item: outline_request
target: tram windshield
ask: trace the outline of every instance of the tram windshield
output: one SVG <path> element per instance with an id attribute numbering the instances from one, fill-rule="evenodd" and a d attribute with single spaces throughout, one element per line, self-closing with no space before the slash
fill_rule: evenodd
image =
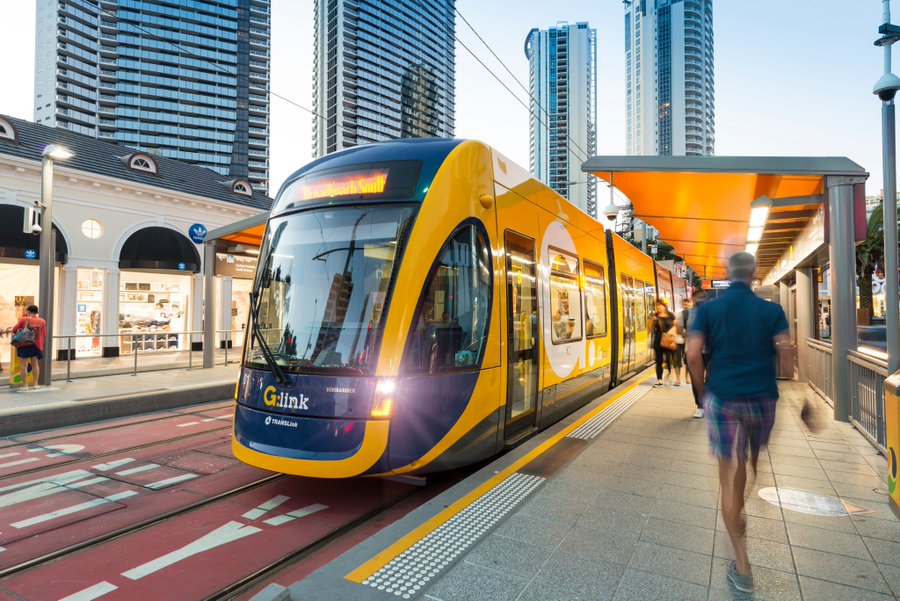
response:
<path id="1" fill-rule="evenodd" d="M 366 374 L 374 370 L 381 324 L 389 299 L 392 276 L 416 212 L 416 207 L 407 204 L 316 209 L 271 220 L 263 246 L 255 287 L 259 321 L 255 324 L 279 367 Z M 265 368 L 267 362 L 259 342 L 254 338 L 248 350 L 247 363 Z"/>

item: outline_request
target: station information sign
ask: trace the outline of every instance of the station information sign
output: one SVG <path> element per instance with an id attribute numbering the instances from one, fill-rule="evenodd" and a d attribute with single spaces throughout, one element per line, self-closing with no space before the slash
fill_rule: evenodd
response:
<path id="1" fill-rule="evenodd" d="M 390 168 L 382 167 L 336 173 L 317 176 L 313 175 L 307 178 L 297 187 L 296 194 L 298 200 L 312 200 L 324 198 L 351 197 L 364 197 L 368 195 L 381 194 L 385 191 Z"/>
<path id="2" fill-rule="evenodd" d="M 724 289 L 730 286 L 730 280 L 714 280 L 702 279 L 701 282 L 701 288 L 705 290 L 714 289 Z"/>
<path id="3" fill-rule="evenodd" d="M 218 276 L 229 276 L 241 279 L 253 279 L 257 266 L 258 258 L 254 257 L 221 253 L 216 253 L 216 263 L 215 274 Z"/>

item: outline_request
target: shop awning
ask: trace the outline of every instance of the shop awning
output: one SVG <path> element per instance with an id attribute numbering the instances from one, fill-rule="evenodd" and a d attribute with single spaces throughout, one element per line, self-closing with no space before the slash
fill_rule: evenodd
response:
<path id="1" fill-rule="evenodd" d="M 261 244 L 265 227 L 269 214 L 268 212 L 263 212 L 258 214 L 208 232 L 206 239 L 208 241 L 219 240 L 256 248 L 258 249 Z"/>
<path id="2" fill-rule="evenodd" d="M 176 270 L 196 273 L 200 271 L 200 258 L 195 246 L 187 237 L 169 228 L 153 226 L 141 229 L 130 236 L 122 247 L 119 258 L 119 269 L 134 269 L 138 270 L 151 269 Z"/>
<path id="3" fill-rule="evenodd" d="M 826 176 L 868 176 L 863 168 L 845 157 L 727 157 L 597 156 L 584 163 L 581 169 L 611 184 L 631 201 L 635 217 L 658 229 L 660 239 L 674 247 L 675 251 L 700 277 L 722 279 L 726 277 L 725 265 L 730 255 L 746 248 L 752 203 L 769 206 L 757 252 L 760 268 L 757 275 L 763 276 L 789 248 L 799 232 L 814 218 L 822 204 Z M 598 198 L 598 206 L 606 204 L 604 198 Z"/>
<path id="4" fill-rule="evenodd" d="M 20 206 L 0 204 L 0 258 L 28 260 L 33 260 L 36 265 L 40 257 L 40 236 L 23 232 L 24 214 L 25 208 Z M 67 263 L 68 246 L 64 236 L 54 224 L 53 228 L 56 232 L 56 255 L 55 260 L 58 265 Z"/>

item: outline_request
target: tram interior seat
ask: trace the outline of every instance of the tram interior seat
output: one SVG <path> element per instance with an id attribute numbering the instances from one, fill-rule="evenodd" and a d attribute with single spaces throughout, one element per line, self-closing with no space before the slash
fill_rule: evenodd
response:
<path id="1" fill-rule="evenodd" d="M 434 333 L 435 337 L 434 345 L 432 351 L 431 371 L 438 371 L 456 366 L 456 355 L 458 351 L 462 350 L 465 337 L 465 331 L 457 325 L 436 328 Z"/>

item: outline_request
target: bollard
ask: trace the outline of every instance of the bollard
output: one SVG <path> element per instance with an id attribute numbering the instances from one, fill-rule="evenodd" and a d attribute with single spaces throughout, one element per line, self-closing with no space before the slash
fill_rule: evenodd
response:
<path id="1" fill-rule="evenodd" d="M 900 518 L 900 487 L 898 487 L 898 453 L 900 453 L 900 370 L 887 378 L 884 383 L 884 393 L 885 417 L 888 478 L 888 490 L 890 497 L 890 505 L 895 514 Z"/>
<path id="2" fill-rule="evenodd" d="M 224 365 L 228 366 L 228 357 L 229 335 L 230 331 L 226 331 L 225 334 L 225 341 L 224 346 L 225 350 L 224 357 Z"/>
<path id="3" fill-rule="evenodd" d="M 189 337 L 188 350 L 189 348 L 189 364 L 188 371 L 192 370 L 192 337 Z"/>

